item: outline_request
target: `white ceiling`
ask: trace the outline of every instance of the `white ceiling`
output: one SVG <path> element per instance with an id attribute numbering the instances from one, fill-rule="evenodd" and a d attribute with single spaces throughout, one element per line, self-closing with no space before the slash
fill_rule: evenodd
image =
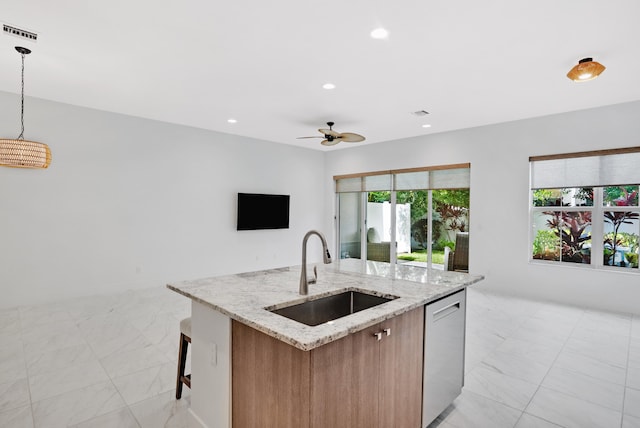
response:
<path id="1" fill-rule="evenodd" d="M 279 0 L 271 1 L 249 0 L 108 0 L 25 0 L 2 2 L 0 22 L 39 33 L 37 44 L 0 33 L 0 91 L 20 92 L 20 55 L 12 48 L 18 44 L 34 50 L 26 59 L 26 95 L 92 108 L 322 150 L 334 150 L 355 145 L 344 143 L 327 149 L 314 139 L 295 140 L 299 136 L 313 135 L 331 119 L 337 131 L 361 133 L 367 137 L 366 144 L 576 110 L 640 99 L 639 1 L 635 0 Z M 578 60 L 589 55 L 608 68 L 596 81 L 574 84 L 564 76 Z M 368 34 L 379 25 L 390 30 L 389 40 L 373 40 Z M 432 114 L 422 119 L 409 113 L 424 109 Z M 334 82 L 336 89 L 328 91 L 321 88 L 325 82 Z M 232 117 L 239 121 L 235 124 L 226 123 Z M 26 105 L 26 136 L 29 130 Z"/>

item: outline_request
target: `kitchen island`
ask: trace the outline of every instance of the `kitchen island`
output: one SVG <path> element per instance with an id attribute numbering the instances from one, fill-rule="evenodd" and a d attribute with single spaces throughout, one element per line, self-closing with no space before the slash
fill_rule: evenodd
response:
<path id="1" fill-rule="evenodd" d="M 335 383 L 348 371 L 353 372 L 358 358 L 367 363 L 404 365 L 403 358 L 387 361 L 381 359 L 382 351 L 352 358 L 362 337 L 373 337 L 381 342 L 384 330 L 389 337 L 392 330 L 387 326 L 392 320 L 409 325 L 419 324 L 419 329 L 403 340 L 408 352 L 421 362 L 424 331 L 424 306 L 461 291 L 483 278 L 468 274 L 394 265 L 386 263 L 346 259 L 327 266 L 319 266 L 317 283 L 309 286 L 309 296 L 301 296 L 298 292 L 300 266 L 202 279 L 169 284 L 168 288 L 192 299 L 192 401 L 190 411 L 191 427 L 232 427 L 251 426 L 259 419 L 261 426 L 323 426 L 317 415 L 328 416 L 335 410 L 326 404 L 336 400 L 361 409 L 381 403 L 381 396 L 376 395 L 370 403 L 360 403 L 342 395 L 358 388 L 353 379 L 343 384 L 339 394 L 317 388 L 341 387 Z M 343 291 L 356 291 L 391 299 L 385 303 L 315 326 L 308 326 L 270 311 Z M 422 367 L 415 367 L 410 377 L 422 381 Z M 338 409 L 338 417 L 346 421 L 355 416 Z M 393 339 L 400 340 L 408 329 L 394 330 Z M 281 418 L 292 414 L 290 421 L 269 422 L 269 418 Z M 374 376 L 376 386 L 382 382 Z M 410 413 L 419 412 L 414 405 Z M 407 399 L 398 391 L 401 401 Z M 349 355 L 335 354 L 349 351 Z"/>

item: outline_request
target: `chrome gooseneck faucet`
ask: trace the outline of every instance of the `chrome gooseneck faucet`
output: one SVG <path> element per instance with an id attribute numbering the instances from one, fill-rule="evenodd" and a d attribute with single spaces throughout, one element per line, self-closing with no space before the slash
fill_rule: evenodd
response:
<path id="1" fill-rule="evenodd" d="M 323 251 L 323 260 L 324 264 L 331 264 L 331 257 L 327 247 L 327 243 L 323 234 L 315 230 L 311 230 L 304 235 L 302 246 L 302 262 L 300 282 L 300 287 L 299 291 L 301 295 L 308 295 L 308 284 L 314 284 L 317 280 L 317 270 L 314 265 L 314 278 L 307 278 L 306 261 L 306 252 L 307 242 L 310 236 L 315 234 L 319 237 L 322 243 Z"/>

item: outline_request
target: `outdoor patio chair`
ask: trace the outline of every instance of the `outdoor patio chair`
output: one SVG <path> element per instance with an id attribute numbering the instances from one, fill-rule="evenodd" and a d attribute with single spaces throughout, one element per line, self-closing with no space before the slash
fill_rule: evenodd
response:
<path id="1" fill-rule="evenodd" d="M 469 232 L 458 232 L 456 235 L 455 251 L 449 251 L 445 261 L 445 266 L 451 271 L 468 272 L 469 235 Z"/>

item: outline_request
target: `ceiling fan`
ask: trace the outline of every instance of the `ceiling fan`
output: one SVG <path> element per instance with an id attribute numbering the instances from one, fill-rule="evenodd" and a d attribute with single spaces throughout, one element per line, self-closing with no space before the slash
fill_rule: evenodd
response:
<path id="1" fill-rule="evenodd" d="M 299 137 L 296 139 L 315 138 L 325 138 L 320 144 L 327 146 L 332 146 L 337 144 L 340 142 L 360 142 L 365 140 L 365 137 L 358 134 L 346 132 L 347 133 L 339 133 L 331 129 L 335 122 L 326 122 L 330 129 L 319 129 L 318 131 L 323 134 L 323 137 L 319 136 Z"/>

